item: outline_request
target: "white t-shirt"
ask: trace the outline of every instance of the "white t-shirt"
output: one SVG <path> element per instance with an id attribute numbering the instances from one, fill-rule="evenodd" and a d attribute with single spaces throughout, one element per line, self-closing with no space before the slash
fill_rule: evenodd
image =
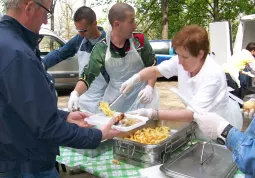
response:
<path id="1" fill-rule="evenodd" d="M 189 72 L 185 71 L 179 63 L 178 55 L 168 60 L 163 62 L 157 66 L 159 71 L 164 77 L 169 78 L 173 76 L 178 76 L 178 88 L 179 92 L 187 98 L 195 107 L 200 109 L 202 113 L 203 112 L 214 112 L 218 114 L 226 119 L 234 126 L 240 129 L 242 128 L 242 116 L 238 104 L 228 97 L 229 95 L 227 89 L 226 77 L 225 74 L 219 65 L 209 56 L 206 59 L 204 64 L 199 72 L 195 77 L 191 77 Z"/>

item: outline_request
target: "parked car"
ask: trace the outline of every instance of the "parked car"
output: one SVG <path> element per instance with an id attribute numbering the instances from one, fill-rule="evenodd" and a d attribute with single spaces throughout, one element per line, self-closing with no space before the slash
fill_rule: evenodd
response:
<path id="1" fill-rule="evenodd" d="M 48 69 L 48 73 L 50 73 L 55 79 L 55 83 L 56 89 L 69 88 L 74 88 L 79 78 L 78 63 L 77 55 L 74 55 L 76 56 L 67 59 Z M 41 52 L 41 58 L 42 58 L 52 51 L 58 49 L 63 46 L 66 42 L 60 37 L 52 31 L 48 29 L 42 27 L 39 33 L 45 37 L 42 40 L 39 45 L 39 48 Z"/>

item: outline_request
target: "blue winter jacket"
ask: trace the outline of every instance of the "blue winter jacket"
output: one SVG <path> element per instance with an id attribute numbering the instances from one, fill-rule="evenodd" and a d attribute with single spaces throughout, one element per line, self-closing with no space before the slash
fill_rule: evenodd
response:
<path id="1" fill-rule="evenodd" d="M 78 148 L 95 148 L 100 144 L 102 137 L 102 131 L 94 129 L 81 128 L 74 124 L 67 123 L 66 119 L 69 113 L 58 110 L 56 96 L 54 90 L 54 85 L 43 68 L 36 48 L 40 40 L 40 36 L 30 31 L 14 19 L 8 16 L 4 16 L 0 22 L 0 172 L 37 172 L 47 170 L 54 167 L 56 157 L 60 145 Z"/>
<path id="2" fill-rule="evenodd" d="M 231 149 L 232 149 L 233 157 L 234 160 L 238 166 L 238 167 L 242 172 L 246 174 L 245 178 L 254 178 L 255 176 L 255 116 L 253 120 L 251 123 L 244 133 L 243 133 L 237 129 L 233 128 L 230 131 L 227 137 L 227 147 Z"/>

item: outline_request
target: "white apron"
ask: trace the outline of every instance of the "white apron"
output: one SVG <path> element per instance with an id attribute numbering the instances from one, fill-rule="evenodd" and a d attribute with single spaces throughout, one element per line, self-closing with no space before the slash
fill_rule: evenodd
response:
<path id="1" fill-rule="evenodd" d="M 121 84 L 140 71 L 145 67 L 141 58 L 134 46 L 133 38 L 129 38 L 130 46 L 130 50 L 125 57 L 121 58 L 112 58 L 110 50 L 110 41 L 111 27 L 107 33 L 106 39 L 107 43 L 107 49 L 105 59 L 105 66 L 106 70 L 110 77 L 110 80 L 105 92 L 104 97 L 104 101 L 111 103 L 115 99 L 120 95 L 119 89 L 120 91 Z M 154 87 L 153 95 L 153 99 L 151 103 L 147 105 L 140 103 L 138 97 L 139 92 L 148 84 L 145 82 L 141 82 L 136 84 L 133 88 L 131 92 L 126 95 L 121 97 L 112 107 L 113 110 L 120 112 L 124 112 L 141 108 L 149 107 L 152 108 L 159 108 L 159 97 L 156 89 Z"/>
<path id="2" fill-rule="evenodd" d="M 98 77 L 96 77 L 94 81 L 91 84 L 89 89 L 83 94 L 79 97 L 79 105 L 80 109 L 90 111 L 88 112 L 96 113 L 98 109 L 98 103 L 103 100 L 103 97 L 105 89 L 107 85 L 107 84 L 104 78 L 101 73 L 100 73 Z M 79 75 L 81 75 L 83 71 L 84 66 L 85 66 L 89 63 L 90 57 L 90 53 L 89 53 L 85 51 L 81 51 L 80 49 L 84 41 L 85 40 L 83 40 L 80 46 L 77 54 L 78 56 L 79 71 Z"/>

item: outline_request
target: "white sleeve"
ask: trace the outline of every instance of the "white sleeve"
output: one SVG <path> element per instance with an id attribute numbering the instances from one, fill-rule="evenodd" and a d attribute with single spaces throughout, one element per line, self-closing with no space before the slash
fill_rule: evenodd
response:
<path id="1" fill-rule="evenodd" d="M 166 78 L 169 78 L 173 76 L 178 76 L 178 57 L 177 55 L 168 60 L 164 61 L 158 65 L 157 66 L 158 69 L 161 74 L 162 75 Z"/>

